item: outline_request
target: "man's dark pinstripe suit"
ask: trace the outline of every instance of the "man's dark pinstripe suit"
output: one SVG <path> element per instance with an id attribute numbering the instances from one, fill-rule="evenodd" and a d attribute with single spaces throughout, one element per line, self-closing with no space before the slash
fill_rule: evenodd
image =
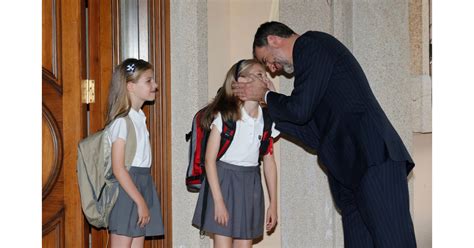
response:
<path id="1" fill-rule="evenodd" d="M 269 92 L 266 99 L 270 114 L 276 124 L 277 129 L 298 139 L 308 146 L 316 150 L 320 161 L 327 168 L 332 195 L 343 217 L 345 247 L 416 247 L 413 225 L 409 211 L 407 182 L 405 177 L 415 166 L 401 139 L 389 121 L 372 92 L 366 77 L 360 65 L 348 49 L 334 37 L 326 33 L 309 31 L 297 38 L 293 47 L 294 89 L 289 97 L 275 92 Z"/>

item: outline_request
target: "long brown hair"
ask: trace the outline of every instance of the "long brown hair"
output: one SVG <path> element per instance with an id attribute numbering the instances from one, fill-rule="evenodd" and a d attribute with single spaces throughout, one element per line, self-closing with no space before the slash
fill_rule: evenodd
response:
<path id="1" fill-rule="evenodd" d="M 212 123 L 217 113 L 220 112 L 223 119 L 225 121 L 231 120 L 236 121 L 241 119 L 241 108 L 243 103 L 238 97 L 233 95 L 232 88 L 232 81 L 236 81 L 240 75 L 244 76 L 247 71 L 255 64 L 260 64 L 259 62 L 253 59 L 248 59 L 246 60 L 242 60 L 234 64 L 229 70 L 226 75 L 224 82 L 222 86 L 218 91 L 216 96 L 203 110 L 204 112 L 201 119 L 201 127 L 207 130 L 209 130 Z"/>
<path id="2" fill-rule="evenodd" d="M 131 106 L 131 102 L 129 96 L 126 86 L 128 82 L 136 83 L 142 74 L 147 70 L 153 68 L 151 64 L 143 60 L 139 59 L 130 58 L 125 60 L 120 64 L 115 67 L 109 89 L 108 102 L 106 126 L 111 123 L 117 118 L 122 117 L 127 115 L 130 110 Z"/>

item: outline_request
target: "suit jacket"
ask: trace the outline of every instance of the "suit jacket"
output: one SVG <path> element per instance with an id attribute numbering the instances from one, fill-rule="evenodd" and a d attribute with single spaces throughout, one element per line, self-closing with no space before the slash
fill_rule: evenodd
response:
<path id="1" fill-rule="evenodd" d="M 275 122 L 277 129 L 298 139 L 311 148 L 317 151 L 319 159 L 327 168 L 330 174 L 347 187 L 357 187 L 361 179 L 368 167 L 381 163 L 388 159 L 396 161 L 406 161 L 408 173 L 413 168 L 414 164 L 401 139 L 393 127 L 379 104 L 370 88 L 368 81 L 361 67 L 353 55 L 344 45 L 331 35 L 321 32 L 309 31 L 299 37 L 295 42 L 293 49 L 294 81 L 294 89 L 289 96 L 273 92 L 268 92 L 267 101 L 270 115 Z"/>

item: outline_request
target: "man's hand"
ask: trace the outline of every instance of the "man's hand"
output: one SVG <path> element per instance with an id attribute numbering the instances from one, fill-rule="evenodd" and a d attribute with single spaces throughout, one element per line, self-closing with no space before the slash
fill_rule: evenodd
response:
<path id="1" fill-rule="evenodd" d="M 255 75 L 251 75 L 246 77 L 239 77 L 237 82 L 234 81 L 232 84 L 233 93 L 237 96 L 243 101 L 249 100 L 258 101 L 263 101 L 265 93 L 269 90 L 268 83 L 262 80 Z M 270 82 L 272 87 L 274 85 Z"/>

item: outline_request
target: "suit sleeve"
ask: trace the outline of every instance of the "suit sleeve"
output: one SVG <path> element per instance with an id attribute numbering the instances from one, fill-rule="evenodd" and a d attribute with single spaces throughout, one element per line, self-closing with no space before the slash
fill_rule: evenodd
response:
<path id="1" fill-rule="evenodd" d="M 295 138 L 302 142 L 307 146 L 315 150 L 318 150 L 320 137 L 319 136 L 319 132 L 313 120 L 310 120 L 307 124 L 303 125 L 298 125 L 288 122 L 277 122 L 276 128 L 282 132 Z"/>
<path id="2" fill-rule="evenodd" d="M 295 79 L 294 84 L 294 88 L 290 96 L 288 96 L 274 92 L 269 92 L 267 96 L 267 103 L 269 107 L 271 117 L 275 122 L 286 121 L 297 124 L 302 125 L 309 121 L 318 105 L 324 95 L 328 85 L 336 59 L 335 54 L 320 41 L 316 41 L 307 37 L 302 36 L 295 42 L 294 53 L 294 64 L 295 70 L 294 75 Z"/>

